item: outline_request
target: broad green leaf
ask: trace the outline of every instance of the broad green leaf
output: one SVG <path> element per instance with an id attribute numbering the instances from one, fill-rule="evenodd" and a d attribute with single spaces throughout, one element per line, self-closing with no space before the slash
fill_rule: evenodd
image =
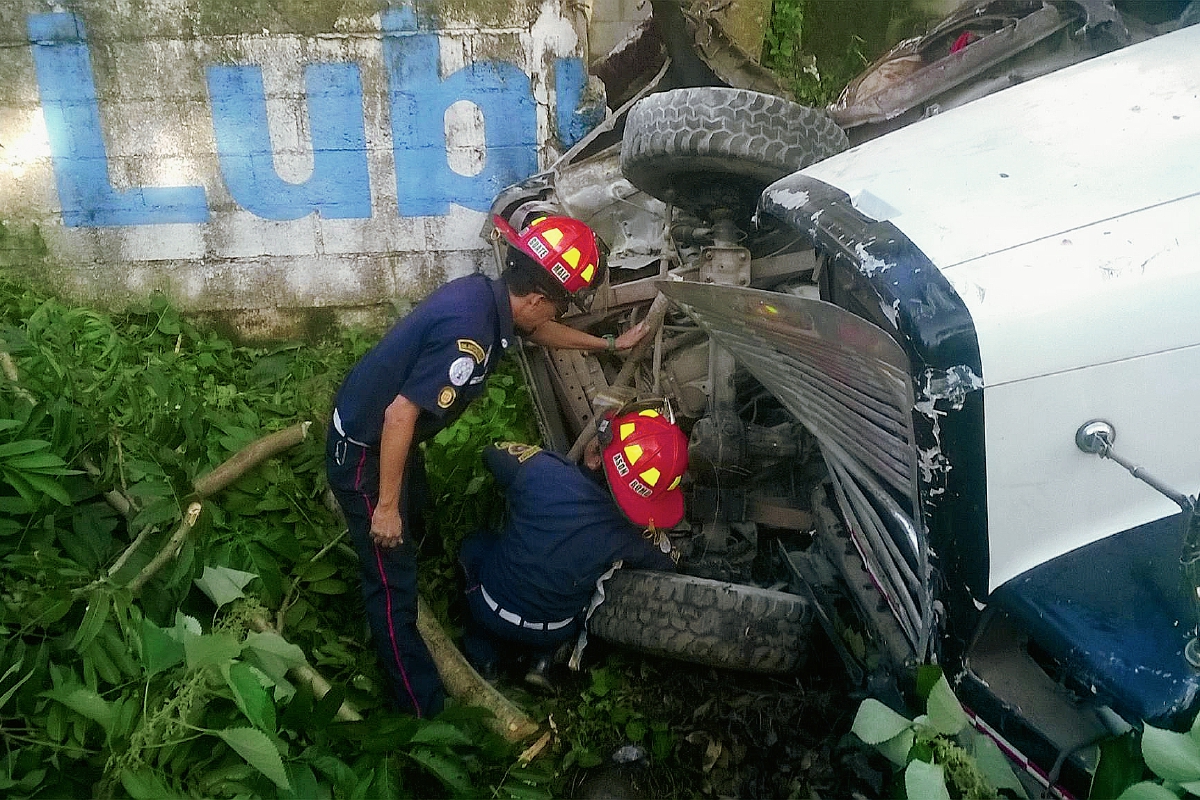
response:
<path id="1" fill-rule="evenodd" d="M 305 655 L 299 647 L 288 642 L 277 633 L 269 631 L 250 633 L 245 640 L 245 649 L 252 655 L 267 675 L 276 680 L 283 679 L 289 669 L 306 663 Z"/>
<path id="2" fill-rule="evenodd" d="M 184 642 L 185 658 L 189 668 L 196 669 L 208 666 L 220 666 L 239 656 L 243 647 L 230 633 L 219 632 L 199 636 L 188 636 Z"/>
<path id="3" fill-rule="evenodd" d="M 31 678 L 36 670 L 36 668 L 31 670 L 15 684 L 11 687 L 2 695 L 0 695 L 0 709 L 3 709 L 5 705 L 20 688 L 23 684 Z M 4 678 L 0 680 L 7 679 L 12 672 L 19 667 L 22 662 L 17 662 L 11 666 L 9 670 L 5 673 Z"/>
<path id="4" fill-rule="evenodd" d="M 943 675 L 935 683 L 930 692 L 928 699 L 927 712 L 929 723 L 940 733 L 947 735 L 954 735 L 969 725 L 969 719 Z"/>
<path id="5" fill-rule="evenodd" d="M 369 780 L 362 780 L 355 795 L 362 795 L 364 800 L 402 800 L 400 789 L 402 785 L 402 780 L 397 759 L 384 756 L 372 771 Z"/>
<path id="6" fill-rule="evenodd" d="M 251 765 L 260 771 L 282 789 L 290 791 L 291 787 L 286 774 L 280 754 L 270 739 L 263 732 L 250 728 L 231 728 L 214 732 Z"/>
<path id="7" fill-rule="evenodd" d="M 1117 797 L 1127 788 L 1140 780 L 1145 772 L 1145 765 L 1141 755 L 1140 737 L 1136 731 L 1132 730 L 1118 737 L 1106 739 L 1100 743 L 1100 760 L 1091 788 L 1092 796 L 1096 798 Z"/>
<path id="8" fill-rule="evenodd" d="M 352 768 L 333 755 L 326 754 L 312 756 L 310 759 L 311 765 L 323 775 L 332 781 L 335 789 L 339 794 L 350 794 L 359 783 L 359 777 Z"/>
<path id="9" fill-rule="evenodd" d="M 172 800 L 183 797 L 169 788 L 156 773 L 147 768 L 137 770 L 125 769 L 121 772 L 120 779 L 123 786 L 133 800 Z"/>
<path id="10" fill-rule="evenodd" d="M 59 483 L 45 476 L 33 473 L 21 473 L 21 477 L 32 489 L 56 500 L 64 506 L 71 506 L 71 501 L 69 495 Z M 13 473 L 8 472 L 9 479 L 13 478 Z M 15 480 L 13 485 L 18 485 Z"/>
<path id="11" fill-rule="evenodd" d="M 274 733 L 276 729 L 276 719 L 275 708 L 267 691 L 253 668 L 243 663 L 237 662 L 228 665 L 223 671 L 224 676 L 233 693 L 235 702 L 251 723 L 257 728 L 269 733 Z"/>
<path id="12" fill-rule="evenodd" d="M 852 732 L 869 745 L 878 745 L 895 737 L 912 726 L 911 721 L 873 698 L 867 698 L 861 703 L 852 726 Z"/>
<path id="13" fill-rule="evenodd" d="M 345 582 L 335 579 L 324 579 L 310 584 L 309 587 L 313 592 L 326 595 L 338 595 L 346 593 L 349 587 Z"/>
<path id="14" fill-rule="evenodd" d="M 439 746 L 468 745 L 472 744 L 471 739 L 462 731 L 452 725 L 442 722 L 434 721 L 423 725 L 412 737 L 411 742 L 415 744 L 426 744 Z"/>
<path id="15" fill-rule="evenodd" d="M 1148 781 L 1143 781 L 1129 786 L 1116 800 L 1179 800 L 1179 796 L 1160 784 Z"/>
<path id="16" fill-rule="evenodd" d="M 180 518 L 181 514 L 178 502 L 172 497 L 163 497 L 153 501 L 139 511 L 130 524 L 131 529 L 139 531 L 145 528 L 175 521 Z"/>
<path id="17" fill-rule="evenodd" d="M 0 458 L 8 459 L 12 457 L 42 450 L 49 447 L 51 443 L 41 440 L 20 440 L 0 445 Z"/>
<path id="18" fill-rule="evenodd" d="M 409 757 L 424 767 L 453 791 L 466 794 L 471 788 L 468 774 L 464 765 L 460 760 L 448 757 L 425 748 L 417 748 L 408 753 Z"/>
<path id="19" fill-rule="evenodd" d="M 932 764 L 918 760 L 913 760 L 906 769 L 904 777 L 906 794 L 908 798 L 926 800 L 951 800 L 945 781 L 943 766 Z"/>
<path id="20" fill-rule="evenodd" d="M 111 596 L 107 591 L 96 590 L 92 594 L 82 621 L 69 645 L 71 649 L 81 652 L 92 642 L 100 631 L 107 619 L 111 608 Z"/>
<path id="21" fill-rule="evenodd" d="M 1012 790 L 1021 797 L 1026 797 L 1023 785 L 1014 773 L 1010 763 L 998 746 L 992 739 L 982 733 L 974 732 L 971 742 L 971 752 L 981 773 L 995 788 Z"/>
<path id="22" fill-rule="evenodd" d="M 313 582 L 322 580 L 331 577 L 336 573 L 337 569 L 335 565 L 325 560 L 308 563 L 297 569 L 297 576 L 302 580 L 308 582 Z"/>
<path id="23" fill-rule="evenodd" d="M 225 567 L 210 567 L 206 566 L 201 577 L 195 579 L 195 583 L 219 608 L 228 603 L 244 597 L 243 588 L 257 576 L 252 573 L 245 572 Z"/>
<path id="24" fill-rule="evenodd" d="M 898 767 L 904 767 L 909 761 L 909 756 L 917 734 L 910 727 L 891 739 L 876 745 L 877 750 Z"/>
<path id="25" fill-rule="evenodd" d="M 106 732 L 110 730 L 114 719 L 114 710 L 112 706 L 91 689 L 80 685 L 75 685 L 44 691 L 42 695 L 58 701 L 69 708 L 101 725 Z"/>
<path id="26" fill-rule="evenodd" d="M 1147 766 L 1157 775 L 1166 780 L 1178 783 L 1200 780 L 1200 745 L 1191 736 L 1160 729 L 1145 723 L 1142 738 L 1142 754 Z"/>
<path id="27" fill-rule="evenodd" d="M 182 643 L 191 635 L 200 636 L 203 632 L 202 627 L 196 618 L 178 611 L 176 611 L 175 624 L 171 629 L 167 629 L 167 632 Z"/>
<path id="28" fill-rule="evenodd" d="M 36 471 L 44 473 L 57 475 L 78 474 L 76 471 L 65 469 L 66 463 L 59 457 L 51 453 L 32 453 L 26 455 L 14 457 L 7 460 L 6 465 L 10 468 L 25 471 Z"/>
<path id="29" fill-rule="evenodd" d="M 321 796 L 320 785 L 312 769 L 308 764 L 300 763 L 287 763 L 285 767 L 291 789 L 281 791 L 279 795 L 280 800 L 310 800 Z"/>

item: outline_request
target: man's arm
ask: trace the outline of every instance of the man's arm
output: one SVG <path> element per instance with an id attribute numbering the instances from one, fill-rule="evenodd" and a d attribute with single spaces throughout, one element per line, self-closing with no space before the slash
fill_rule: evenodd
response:
<path id="1" fill-rule="evenodd" d="M 607 349 L 607 340 L 603 338 L 570 327 L 557 321 L 551 320 L 542 324 L 525 338 L 544 347 L 590 351 L 603 351 Z M 648 327 L 644 322 L 640 322 L 616 337 L 615 344 L 617 350 L 627 350 L 638 344 L 648 331 Z"/>
<path id="2" fill-rule="evenodd" d="M 380 447 L 380 467 L 378 503 L 371 520 L 371 538 L 381 547 L 394 547 L 404 542 L 400 511 L 401 491 L 408 454 L 412 444 L 416 425 L 421 409 L 403 395 L 397 395 L 385 411 Z"/>
<path id="3" fill-rule="evenodd" d="M 617 556 L 625 562 L 625 566 L 631 568 L 664 571 L 676 571 L 676 566 L 675 562 L 668 553 L 664 553 L 658 546 L 642 536 L 637 536 L 631 533 L 627 541 Z"/>

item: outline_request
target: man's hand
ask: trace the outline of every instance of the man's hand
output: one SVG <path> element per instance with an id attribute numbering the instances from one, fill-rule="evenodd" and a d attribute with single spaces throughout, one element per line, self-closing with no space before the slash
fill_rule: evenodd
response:
<path id="1" fill-rule="evenodd" d="M 615 341 L 616 349 L 621 351 L 628 350 L 634 347 L 645 337 L 649 330 L 649 327 L 645 321 L 641 321 L 627 330 L 617 337 Z"/>
<path id="2" fill-rule="evenodd" d="M 393 508 L 380 506 L 372 514 L 370 535 L 373 541 L 380 547 L 389 548 L 395 547 L 403 542 L 402 523 L 398 507 Z"/>

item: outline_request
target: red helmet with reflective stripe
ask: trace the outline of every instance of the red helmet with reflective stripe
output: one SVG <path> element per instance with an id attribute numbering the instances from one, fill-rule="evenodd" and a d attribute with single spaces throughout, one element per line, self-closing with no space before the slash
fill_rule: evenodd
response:
<path id="1" fill-rule="evenodd" d="M 589 226 L 580 220 L 563 216 L 546 216 L 535 219 L 519 233 L 501 217 L 493 216 L 493 223 L 509 243 L 528 255 L 549 272 L 570 295 L 593 286 L 599 274 L 600 254 L 595 235 Z"/>
<path id="2" fill-rule="evenodd" d="M 684 513 L 683 499 L 680 483 L 688 464 L 688 441 L 681 429 L 656 410 L 644 409 L 602 420 L 598 432 L 601 438 L 604 469 L 615 500 L 628 518 L 636 525 L 666 530 L 673 527 L 682 520 Z"/>

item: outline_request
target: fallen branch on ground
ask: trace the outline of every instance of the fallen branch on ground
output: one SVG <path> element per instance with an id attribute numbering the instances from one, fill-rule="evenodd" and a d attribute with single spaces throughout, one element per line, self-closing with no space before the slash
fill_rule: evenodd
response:
<path id="1" fill-rule="evenodd" d="M 232 484 L 248 471 L 267 459 L 284 451 L 304 441 L 312 422 L 306 421 L 282 430 L 262 437 L 247 445 L 206 475 L 194 481 L 194 491 L 201 500 L 210 496 Z"/>
<path id="2" fill-rule="evenodd" d="M 297 681 L 306 684 L 311 690 L 315 700 L 320 700 L 332 689 L 332 685 L 314 668 L 307 663 L 290 669 L 288 674 Z M 363 719 L 361 715 L 352 705 L 344 701 L 339 707 L 335 716 L 339 721 L 359 721 Z M 259 632 L 269 632 L 280 633 L 262 616 L 257 614 L 249 618 L 250 627 Z"/>
<path id="3" fill-rule="evenodd" d="M 488 709 L 494 716 L 492 727 L 509 741 L 514 742 L 525 739 L 537 732 L 539 727 L 528 715 L 482 678 L 461 654 L 442 628 L 423 598 L 418 598 L 417 628 L 431 654 L 447 692 L 456 699 L 467 705 Z"/>

